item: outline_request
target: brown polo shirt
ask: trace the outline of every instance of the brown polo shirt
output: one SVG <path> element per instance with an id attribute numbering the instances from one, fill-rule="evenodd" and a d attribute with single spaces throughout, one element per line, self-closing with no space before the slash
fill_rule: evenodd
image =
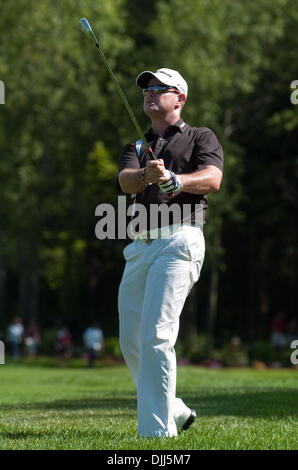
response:
<path id="1" fill-rule="evenodd" d="M 153 133 L 151 128 L 145 135 L 147 140 L 157 158 L 162 158 L 166 168 L 178 174 L 184 174 L 191 173 L 197 170 L 199 165 L 213 165 L 223 171 L 223 150 L 218 140 L 212 130 L 206 127 L 192 127 L 180 119 L 175 125 L 169 126 L 163 138 Z M 150 217 L 149 213 L 151 204 L 165 204 L 169 206 L 176 204 L 180 205 L 182 210 L 183 205 L 188 204 L 191 208 L 191 222 L 195 223 L 195 213 L 199 205 L 203 209 L 204 215 L 208 205 L 208 196 L 192 194 L 182 192 L 173 197 L 166 194 L 161 191 L 156 183 L 147 187 L 141 192 L 137 194 L 136 202 L 145 206 L 148 214 L 148 227 L 153 228 L 150 224 Z M 138 157 L 136 149 L 136 144 L 132 143 L 125 146 L 121 151 L 119 165 L 119 172 L 126 168 L 137 169 L 145 167 L 146 163 L 149 158 L 145 146 L 141 147 L 140 157 Z M 175 223 L 178 221 L 170 219 L 170 223 Z"/>

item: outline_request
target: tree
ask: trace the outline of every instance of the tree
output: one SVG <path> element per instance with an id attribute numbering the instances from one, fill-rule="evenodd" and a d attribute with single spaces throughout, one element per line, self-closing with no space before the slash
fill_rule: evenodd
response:
<path id="1" fill-rule="evenodd" d="M 116 162 L 119 144 L 115 139 L 122 112 L 122 105 L 90 39 L 79 30 L 79 20 L 83 15 L 93 18 L 93 29 L 99 30 L 103 48 L 109 51 L 109 61 L 114 67 L 122 53 L 131 50 L 133 43 L 122 38 L 125 28 L 123 1 L 89 3 L 80 8 L 72 2 L 57 3 L 46 0 L 39 4 L 20 0 L 13 14 L 9 5 L 3 5 L 1 12 L 1 47 L 0 74 L 6 85 L 6 104 L 2 108 L 0 146 L 2 158 L 0 165 L 0 177 L 2 192 L 1 218 L 3 223 L 0 235 L 2 256 L 8 270 L 17 276 L 19 288 L 16 304 L 5 305 L 11 312 L 17 310 L 23 318 L 43 316 L 44 321 L 52 315 L 51 309 L 60 310 L 59 314 L 74 318 L 80 315 L 88 283 L 88 263 L 96 247 L 94 232 L 95 221 L 94 210 L 101 197 L 114 201 L 116 194 L 115 184 Z M 3 34 L 8 27 L 13 34 Z M 92 166 L 96 173 L 91 175 Z"/>
<path id="2" fill-rule="evenodd" d="M 185 109 L 185 119 L 195 125 L 206 125 L 215 131 L 223 145 L 225 152 L 225 166 L 223 186 L 219 194 L 210 197 L 211 209 L 206 231 L 207 237 L 207 254 L 206 263 L 210 280 L 207 331 L 209 337 L 208 354 L 212 349 L 214 341 L 215 323 L 218 308 L 219 280 L 220 270 L 225 268 L 223 238 L 225 231 L 230 233 L 232 228 L 245 221 L 242 206 L 246 199 L 246 192 L 243 185 L 246 166 L 244 158 L 246 158 L 245 148 L 238 144 L 235 138 L 235 134 L 245 113 L 243 106 L 244 99 L 248 104 L 263 71 L 272 65 L 266 54 L 268 50 L 274 50 L 276 43 L 284 33 L 287 1 L 281 0 L 275 5 L 266 0 L 259 1 L 257 5 L 247 2 L 231 2 L 215 0 L 190 1 L 181 9 L 178 0 L 171 1 L 159 1 L 157 5 L 158 16 L 149 27 L 155 39 L 158 52 L 154 57 L 154 61 L 172 68 L 180 70 L 189 83 L 190 94 Z"/>

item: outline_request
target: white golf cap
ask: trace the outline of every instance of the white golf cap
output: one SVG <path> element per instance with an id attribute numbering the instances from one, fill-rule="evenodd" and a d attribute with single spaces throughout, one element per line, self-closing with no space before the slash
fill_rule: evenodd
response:
<path id="1" fill-rule="evenodd" d="M 136 84 L 141 88 L 146 88 L 150 79 L 154 77 L 164 84 L 170 86 L 177 88 L 179 91 L 187 96 L 188 90 L 188 86 L 186 82 L 180 74 L 176 71 L 171 69 L 165 68 L 161 68 L 155 72 L 149 71 L 145 71 L 138 75 L 136 80 Z"/>

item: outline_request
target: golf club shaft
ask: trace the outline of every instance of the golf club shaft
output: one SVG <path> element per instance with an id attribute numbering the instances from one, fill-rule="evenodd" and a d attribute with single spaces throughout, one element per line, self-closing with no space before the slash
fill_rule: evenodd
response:
<path id="1" fill-rule="evenodd" d="M 133 123 L 140 138 L 143 142 L 148 152 L 150 159 L 156 159 L 151 148 L 148 143 L 146 138 L 138 122 L 135 117 L 133 112 L 119 84 L 117 79 L 112 70 L 107 60 L 103 51 L 100 46 L 99 42 L 96 37 L 88 21 L 82 17 L 81 22 L 86 29 L 91 32 L 96 44 L 96 46 L 98 49 L 114 83 L 127 110 Z"/>

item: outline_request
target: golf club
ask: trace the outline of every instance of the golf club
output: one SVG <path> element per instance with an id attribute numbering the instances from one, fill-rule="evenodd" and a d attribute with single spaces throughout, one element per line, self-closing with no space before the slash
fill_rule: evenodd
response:
<path id="1" fill-rule="evenodd" d="M 80 25 L 83 31 L 86 31 L 91 33 L 95 41 L 97 47 L 110 74 L 110 75 L 114 82 L 122 100 L 126 108 L 135 127 L 140 139 L 142 140 L 148 152 L 150 159 L 156 159 L 151 148 L 148 143 L 146 138 L 143 133 L 141 128 L 137 121 L 135 116 L 117 80 L 100 46 L 99 42 L 96 37 L 87 19 L 85 18 L 81 18 Z"/>

